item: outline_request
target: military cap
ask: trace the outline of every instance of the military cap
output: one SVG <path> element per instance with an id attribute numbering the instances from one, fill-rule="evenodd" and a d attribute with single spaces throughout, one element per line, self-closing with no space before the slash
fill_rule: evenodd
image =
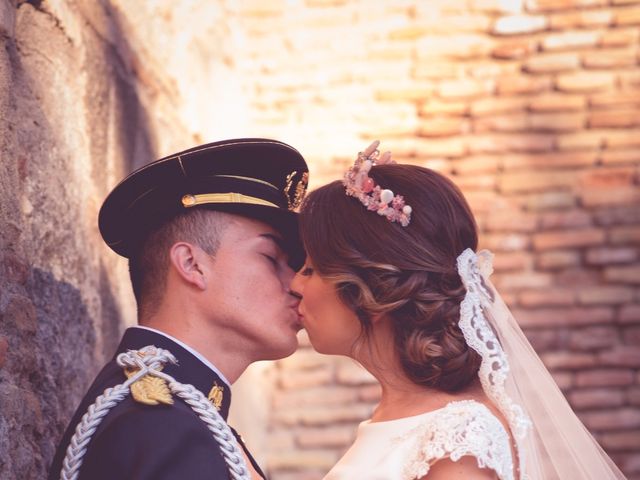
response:
<path id="1" fill-rule="evenodd" d="M 209 143 L 174 154 L 148 164 L 133 172 L 114 188 L 103 203 L 99 215 L 99 228 L 104 241 L 117 253 L 128 258 L 134 256 L 150 232 L 175 216 L 192 208 L 210 209 L 244 216 L 263 221 L 282 233 L 292 266 L 299 267 L 305 257 L 299 240 L 296 209 L 304 196 L 308 182 L 308 168 L 301 154 L 291 146 L 275 140 L 256 138 L 242 138 Z"/>

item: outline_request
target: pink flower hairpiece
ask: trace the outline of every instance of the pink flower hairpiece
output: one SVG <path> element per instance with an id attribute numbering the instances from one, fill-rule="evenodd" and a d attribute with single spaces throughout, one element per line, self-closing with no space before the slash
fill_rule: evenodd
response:
<path id="1" fill-rule="evenodd" d="M 375 211 L 380 215 L 385 217 L 392 222 L 398 222 L 404 227 L 408 226 L 410 222 L 412 209 L 409 205 L 405 205 L 404 198 L 399 195 L 394 195 L 393 191 L 385 189 L 375 183 L 368 173 L 373 165 L 396 164 L 391 158 L 390 152 L 385 152 L 381 157 L 378 149 L 379 141 L 375 141 L 363 152 L 359 152 L 354 164 L 345 174 L 343 181 L 347 195 L 357 198 L 368 210 Z"/>

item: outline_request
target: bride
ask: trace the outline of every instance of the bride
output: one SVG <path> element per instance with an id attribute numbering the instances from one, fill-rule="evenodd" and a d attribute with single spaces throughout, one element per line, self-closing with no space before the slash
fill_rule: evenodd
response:
<path id="1" fill-rule="evenodd" d="M 336 181 L 310 193 L 302 207 L 300 218 L 302 237 L 308 254 L 306 263 L 294 279 L 291 290 L 301 295 L 300 312 L 313 347 L 321 353 L 350 356 L 364 366 L 381 384 L 382 398 L 370 419 L 360 424 L 355 442 L 324 480 L 510 479 L 621 479 L 625 478 L 576 417 L 488 279 L 491 272 L 491 253 L 477 252 L 478 232 L 470 209 L 459 189 L 442 175 L 422 167 L 393 164 L 388 153 L 380 156 L 375 142 L 358 156 L 342 182 Z"/>

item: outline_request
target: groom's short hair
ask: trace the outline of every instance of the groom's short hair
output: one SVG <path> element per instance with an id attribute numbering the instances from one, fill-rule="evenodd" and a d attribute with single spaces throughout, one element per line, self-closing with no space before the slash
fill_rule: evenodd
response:
<path id="1" fill-rule="evenodd" d="M 149 233 L 138 252 L 129 258 L 129 270 L 131 282 L 138 309 L 138 319 L 151 316 L 159 305 L 166 290 L 167 276 L 169 267 L 171 247 L 177 242 L 182 241 L 187 242 L 199 247 L 208 254 L 214 256 L 220 245 L 220 241 L 225 229 L 232 222 L 233 215 L 218 211 L 203 209 L 195 209 L 185 212 L 169 220 Z"/>

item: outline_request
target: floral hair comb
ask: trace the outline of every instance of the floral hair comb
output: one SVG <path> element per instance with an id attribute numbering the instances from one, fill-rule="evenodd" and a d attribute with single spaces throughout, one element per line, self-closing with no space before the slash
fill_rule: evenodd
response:
<path id="1" fill-rule="evenodd" d="M 394 195 L 393 191 L 378 186 L 368 174 L 373 165 L 394 164 L 390 152 L 385 152 L 381 157 L 378 149 L 379 141 L 375 141 L 363 152 L 359 152 L 354 164 L 345 174 L 343 181 L 347 195 L 357 198 L 368 210 L 375 211 L 380 215 L 385 217 L 392 222 L 398 222 L 404 227 L 409 226 L 412 209 L 409 205 L 405 205 L 404 198 L 399 195 Z"/>

